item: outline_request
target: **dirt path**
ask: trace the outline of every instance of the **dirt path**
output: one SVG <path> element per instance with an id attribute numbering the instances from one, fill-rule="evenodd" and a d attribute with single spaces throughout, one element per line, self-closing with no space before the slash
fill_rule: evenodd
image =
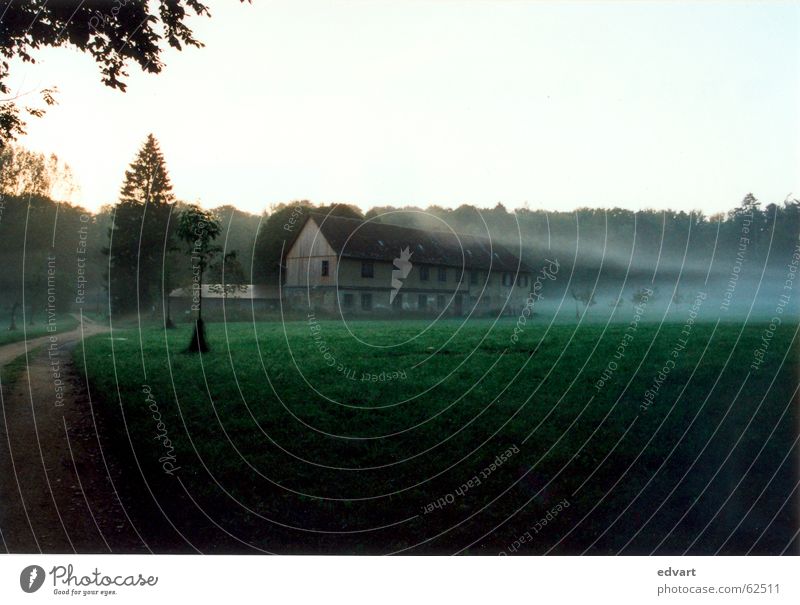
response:
<path id="1" fill-rule="evenodd" d="M 51 341 L 49 336 L 43 336 L 35 338 L 12 343 L 0 346 L 0 367 L 4 366 L 18 357 L 24 355 L 26 351 L 31 351 L 47 344 Z M 79 340 L 81 336 L 80 327 L 70 332 L 59 335 L 59 341 L 64 342 L 75 340 Z M 87 322 L 87 329 L 89 324 Z"/>
<path id="2" fill-rule="evenodd" d="M 11 386 L 4 385 L 0 394 L 0 527 L 3 550 L 14 553 L 68 553 L 147 552 L 117 498 L 115 487 L 119 480 L 119 474 L 101 449 L 94 411 L 83 379 L 72 360 L 72 351 L 82 338 L 107 331 L 104 327 L 85 320 L 83 327 L 63 334 L 55 333 L 55 342 L 48 336 L 27 341 L 28 367 Z M 24 354 L 27 343 L 14 343 L 0 348 L 0 366 Z"/>

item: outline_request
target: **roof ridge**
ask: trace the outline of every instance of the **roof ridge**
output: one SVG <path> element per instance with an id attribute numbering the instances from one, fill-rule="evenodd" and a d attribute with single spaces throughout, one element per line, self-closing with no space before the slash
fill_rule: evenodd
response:
<path id="1" fill-rule="evenodd" d="M 467 268 L 530 272 L 530 268 L 521 261 L 521 254 L 509 250 L 505 245 L 491 237 L 459 233 L 454 231 L 441 231 L 396 225 L 369 219 L 360 219 L 310 212 L 308 217 L 313 219 L 332 248 L 341 256 L 392 262 L 404 247 L 410 246 L 415 257 L 420 263 L 450 266 L 463 266 Z"/>
<path id="2" fill-rule="evenodd" d="M 361 219 L 327 214 L 316 212 L 310 212 L 309 217 L 322 217 L 326 220 L 334 219 L 339 220 L 351 221 L 363 224 L 371 223 L 376 225 L 385 226 L 397 229 L 426 233 L 438 233 L 453 234 L 458 238 L 464 237 L 479 238 L 487 240 L 494 245 L 500 246 L 504 249 L 508 249 L 502 243 L 498 242 L 494 243 L 496 240 L 489 235 L 480 235 L 460 232 L 453 229 L 447 230 L 427 229 L 419 227 L 410 227 L 393 223 L 377 222 L 371 219 Z"/>

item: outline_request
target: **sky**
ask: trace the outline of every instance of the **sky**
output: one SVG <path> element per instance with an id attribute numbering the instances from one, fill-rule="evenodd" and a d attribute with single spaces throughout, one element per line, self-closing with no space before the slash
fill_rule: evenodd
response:
<path id="1" fill-rule="evenodd" d="M 206 48 L 165 52 L 162 74 L 142 74 L 132 64 L 126 94 L 104 87 L 92 58 L 67 48 L 40 50 L 37 65 L 13 63 L 11 83 L 23 93 L 57 85 L 59 103 L 42 119 L 31 119 L 21 145 L 56 155 L 71 165 L 81 190 L 74 201 L 92 209 L 116 201 L 125 169 L 150 131 L 159 138 L 178 198 L 210 207 L 228 203 L 254 213 L 293 199 L 353 203 L 365 209 L 378 205 L 505 206 L 566 210 L 578 207 L 670 208 L 711 213 L 731 209 L 750 191 L 766 204 L 800 192 L 800 3 L 721 3 L 609 3 L 429 0 L 269 1 L 210 0 L 212 19 L 194 17 L 188 22 Z"/>

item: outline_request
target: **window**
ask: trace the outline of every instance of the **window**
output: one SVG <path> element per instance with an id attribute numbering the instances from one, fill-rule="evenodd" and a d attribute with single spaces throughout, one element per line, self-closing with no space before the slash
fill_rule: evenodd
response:
<path id="1" fill-rule="evenodd" d="M 429 279 L 429 266 L 425 265 L 421 265 L 423 266 L 420 266 L 420 280 L 423 281 L 428 281 Z"/>
<path id="2" fill-rule="evenodd" d="M 439 311 L 444 310 L 445 306 L 445 296 L 443 295 L 438 295 L 437 298 L 437 306 Z"/>
<path id="3" fill-rule="evenodd" d="M 343 296 L 343 306 L 348 309 L 352 308 L 354 303 L 354 299 L 353 294 L 349 293 L 345 293 Z"/>
<path id="4" fill-rule="evenodd" d="M 361 307 L 363 311 L 368 311 L 372 309 L 372 294 L 368 293 L 362 293 L 361 298 Z"/>
<path id="5" fill-rule="evenodd" d="M 528 276 L 527 274 L 523 274 L 522 277 L 522 285 L 523 287 L 527 287 L 528 285 Z"/>
<path id="6" fill-rule="evenodd" d="M 324 276 L 328 276 L 329 274 L 329 261 L 327 260 L 322 260 L 321 263 L 321 275 Z"/>
<path id="7" fill-rule="evenodd" d="M 441 282 L 446 282 L 447 280 L 447 269 L 444 267 L 439 267 L 438 270 L 438 281 Z"/>
<path id="8" fill-rule="evenodd" d="M 423 294 L 418 296 L 418 309 L 421 311 L 427 310 L 428 296 Z"/>
<path id="9" fill-rule="evenodd" d="M 509 287 L 513 285 L 513 275 L 510 273 L 503 273 L 502 282 L 503 286 L 509 286 Z"/>
<path id="10" fill-rule="evenodd" d="M 397 310 L 398 309 L 402 309 L 403 301 L 403 294 L 402 292 L 398 292 L 392 302 L 392 307 Z"/>
<path id="11" fill-rule="evenodd" d="M 374 278 L 374 266 L 373 261 L 365 261 L 367 260 L 363 261 L 362 260 L 361 273 L 362 278 Z"/>
<path id="12" fill-rule="evenodd" d="M 471 285 L 475 285 L 478 284 L 479 280 L 479 272 L 477 271 L 472 271 L 470 275 L 470 281 Z"/>

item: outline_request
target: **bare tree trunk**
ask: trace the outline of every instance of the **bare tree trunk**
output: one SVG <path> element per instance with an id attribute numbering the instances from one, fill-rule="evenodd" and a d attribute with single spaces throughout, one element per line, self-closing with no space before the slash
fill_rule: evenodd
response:
<path id="1" fill-rule="evenodd" d="M 162 296 L 166 296 L 166 308 L 165 329 L 175 329 L 175 324 L 172 319 L 171 314 L 171 295 L 170 297 L 171 286 L 169 276 L 169 272 L 166 275 L 166 287 L 162 291 Z"/>
<path id="2" fill-rule="evenodd" d="M 12 308 L 11 315 L 10 323 L 7 329 L 9 331 L 16 331 L 17 329 L 15 321 L 15 317 L 16 313 L 19 303 L 15 302 Z"/>
<path id="3" fill-rule="evenodd" d="M 201 268 L 199 279 L 199 291 L 198 314 L 192 339 L 187 352 L 195 353 L 199 352 L 204 353 L 210 351 L 206 338 L 204 323 L 202 317 L 202 295 L 203 273 Z"/>
<path id="4" fill-rule="evenodd" d="M 167 302 L 166 300 L 167 308 L 167 314 L 165 322 L 165 327 L 168 329 L 175 329 L 175 325 L 171 317 L 171 299 L 169 295 L 167 295 Z"/>

